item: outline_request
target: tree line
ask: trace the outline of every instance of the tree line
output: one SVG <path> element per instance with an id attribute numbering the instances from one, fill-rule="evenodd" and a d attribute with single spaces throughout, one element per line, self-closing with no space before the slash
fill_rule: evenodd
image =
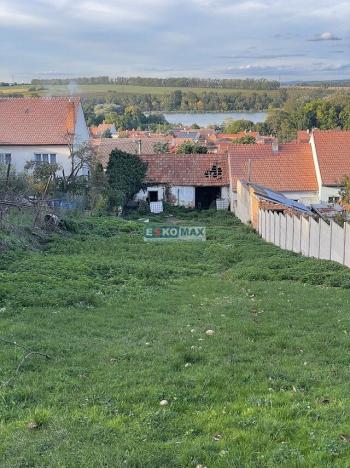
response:
<path id="1" fill-rule="evenodd" d="M 299 99 L 287 101 L 282 109 L 270 110 L 266 121 L 260 125 L 260 131 L 265 134 L 272 134 L 277 136 L 280 141 L 289 141 L 295 139 L 298 130 L 311 130 L 315 128 L 322 130 L 340 129 L 341 130 L 350 130 L 350 96 L 345 94 L 341 94 L 332 98 L 311 100 Z"/>
<path id="2" fill-rule="evenodd" d="M 274 80 L 260 79 L 224 79 L 202 78 L 175 77 L 163 78 L 133 77 L 119 77 L 113 78 L 106 76 L 99 76 L 95 77 L 62 78 L 44 79 L 33 79 L 31 82 L 32 85 L 67 85 L 73 82 L 77 84 L 113 84 L 137 86 L 152 87 L 170 87 L 193 88 L 212 88 L 235 89 L 258 90 L 275 90 L 280 88 L 280 83 Z"/>
<path id="3" fill-rule="evenodd" d="M 241 111 L 263 111 L 271 107 L 281 108 L 288 98 L 288 94 L 286 90 L 282 89 L 273 95 L 266 93 L 258 93 L 254 92 L 247 94 L 239 92 L 232 94 L 222 94 L 214 91 L 201 93 L 190 91 L 177 90 L 171 93 L 157 94 L 140 94 L 109 92 L 104 96 L 100 97 L 84 97 L 85 105 L 114 104 L 125 108 L 129 106 L 137 106 L 144 112 L 196 112 L 211 111 L 218 112 Z"/>

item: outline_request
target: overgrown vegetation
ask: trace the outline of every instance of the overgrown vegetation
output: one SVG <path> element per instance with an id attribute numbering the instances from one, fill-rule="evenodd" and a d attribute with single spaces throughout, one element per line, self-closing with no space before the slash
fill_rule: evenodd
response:
<path id="1" fill-rule="evenodd" d="M 208 466 L 223 467 L 321 466 L 346 467 L 350 456 L 349 403 L 348 380 L 350 375 L 348 355 L 350 271 L 336 264 L 303 258 L 261 241 L 251 229 L 241 225 L 228 213 L 171 210 L 163 216 L 150 216 L 150 223 L 174 223 L 207 226 L 208 241 L 204 243 L 143 243 L 143 229 L 150 224 L 138 221 L 136 212 L 129 221 L 115 218 L 68 219 L 66 237 L 54 237 L 43 251 L 15 252 L 0 256 L 0 319 L 1 337 L 31 350 L 47 354 L 51 359 L 33 355 L 16 370 L 23 357 L 23 349 L 0 341 L 0 465 L 13 467 L 34 466 L 122 466 L 139 467 Z M 208 329 L 215 331 L 211 337 L 205 334 Z M 160 400 L 167 400 L 168 405 L 160 406 Z"/>

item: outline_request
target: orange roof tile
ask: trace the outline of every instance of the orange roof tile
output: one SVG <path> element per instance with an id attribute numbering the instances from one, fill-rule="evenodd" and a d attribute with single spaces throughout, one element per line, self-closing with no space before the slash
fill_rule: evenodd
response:
<path id="1" fill-rule="evenodd" d="M 7 145 L 20 145 L 67 144 L 67 133 L 74 133 L 75 129 L 76 117 L 80 103 L 80 98 L 63 98 L 4 98 L 0 99 L 0 144 Z"/>
<path id="2" fill-rule="evenodd" d="M 249 160 L 251 160 L 250 182 L 259 184 L 274 190 L 285 192 L 310 191 L 317 191 L 318 187 L 312 154 L 311 146 L 306 143 L 294 143 L 280 144 L 278 152 L 274 153 L 272 149 L 272 145 L 239 145 L 233 150 L 229 154 L 230 175 L 233 188 L 235 188 L 239 179 L 248 180 L 249 176 Z"/>
<path id="3" fill-rule="evenodd" d="M 346 175 L 350 176 L 350 131 L 323 131 L 315 130 L 313 133 L 318 159 L 322 182 L 324 185 L 335 186 L 339 185 L 342 178 Z"/>

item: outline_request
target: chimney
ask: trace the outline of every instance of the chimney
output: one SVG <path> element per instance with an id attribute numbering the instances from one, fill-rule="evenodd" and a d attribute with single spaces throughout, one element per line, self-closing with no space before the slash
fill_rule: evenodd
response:
<path id="1" fill-rule="evenodd" d="M 73 101 L 69 100 L 67 106 L 67 116 L 66 121 L 67 133 L 70 134 L 74 134 L 75 132 L 75 104 Z"/>
<path id="2" fill-rule="evenodd" d="M 138 141 L 138 155 L 141 155 L 142 149 L 142 141 L 140 138 Z"/>
<path id="3" fill-rule="evenodd" d="M 278 153 L 279 151 L 279 145 L 278 140 L 277 142 L 276 140 L 272 142 L 272 152 L 274 153 Z"/>

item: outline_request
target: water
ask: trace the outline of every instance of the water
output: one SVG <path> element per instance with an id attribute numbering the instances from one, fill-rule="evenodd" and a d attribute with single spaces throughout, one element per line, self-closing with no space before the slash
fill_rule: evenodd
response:
<path id="1" fill-rule="evenodd" d="M 232 112 L 230 113 L 167 113 L 163 114 L 167 121 L 172 124 L 176 124 L 180 123 L 186 126 L 190 126 L 195 123 L 202 127 L 206 127 L 209 125 L 222 125 L 225 121 L 230 120 L 238 120 L 242 119 L 249 120 L 253 121 L 254 123 L 261 122 L 265 121 L 267 114 L 264 112 Z"/>

